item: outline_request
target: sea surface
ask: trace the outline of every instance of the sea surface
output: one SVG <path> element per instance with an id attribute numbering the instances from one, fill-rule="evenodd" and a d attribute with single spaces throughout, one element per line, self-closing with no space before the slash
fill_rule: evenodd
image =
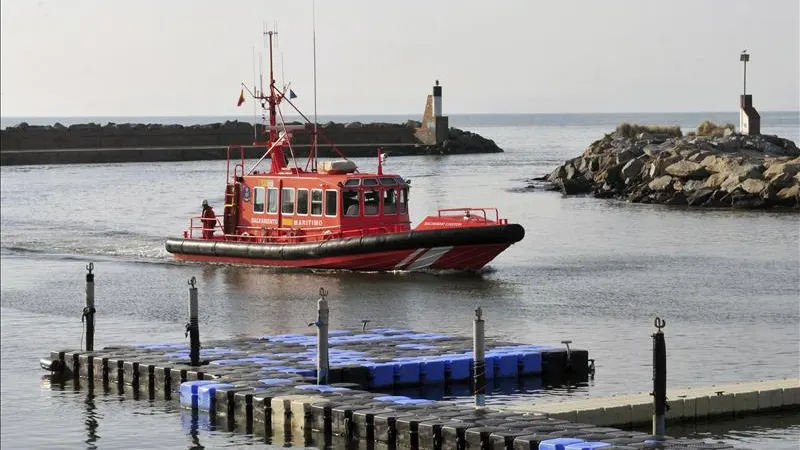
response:
<path id="1" fill-rule="evenodd" d="M 797 377 L 800 370 L 800 215 L 793 212 L 705 210 L 634 204 L 583 197 L 563 198 L 559 193 L 525 189 L 530 178 L 546 174 L 624 121 L 652 124 L 678 124 L 688 131 L 705 119 L 738 123 L 736 113 L 694 113 L 690 114 L 491 115 L 451 116 L 451 124 L 495 140 L 505 153 L 488 155 L 389 157 L 383 170 L 412 179 L 411 212 L 413 224 L 440 207 L 491 206 L 526 229 L 526 238 L 503 253 L 481 274 L 436 274 L 319 272 L 176 262 L 164 249 L 164 238 L 180 235 L 204 199 L 222 211 L 226 161 L 76 165 L 13 166 L 0 168 L 1 417 L 0 442 L 4 448 L 279 448 L 257 437 L 194 428 L 174 402 L 134 400 L 113 393 L 93 392 L 49 380 L 37 362 L 52 350 L 81 347 L 85 265 L 93 261 L 96 277 L 97 321 L 96 346 L 185 341 L 187 279 L 197 277 L 201 304 L 201 339 L 308 331 L 320 286 L 329 290 L 332 328 L 358 327 L 365 318 L 375 327 L 397 327 L 470 335 L 474 307 L 484 308 L 487 335 L 524 343 L 557 344 L 568 338 L 596 359 L 596 378 L 577 387 L 544 389 L 535 384 L 521 387 L 496 386 L 488 405 L 527 404 L 567 397 L 578 398 L 651 391 L 652 335 L 656 316 L 667 321 L 668 389 L 734 382 Z M 800 432 L 800 410 L 747 419 L 667 428 L 669 434 L 704 438 L 750 448 L 797 449 Z M 204 123 L 229 120 L 225 117 L 144 118 L 100 118 L 2 118 L 2 125 L 95 122 Z M 800 114 L 762 112 L 762 132 L 800 141 Z M 324 120 L 404 122 L 412 116 L 339 117 Z M 355 159 L 362 170 L 375 170 L 374 159 Z M 469 398 L 447 391 L 444 396 L 467 402 Z"/>

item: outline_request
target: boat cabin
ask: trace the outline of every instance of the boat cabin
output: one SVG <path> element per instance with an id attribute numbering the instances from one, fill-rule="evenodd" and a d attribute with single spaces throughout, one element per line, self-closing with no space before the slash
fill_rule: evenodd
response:
<path id="1" fill-rule="evenodd" d="M 356 167 L 350 160 L 322 162 L 316 171 L 307 172 L 296 168 L 285 168 L 278 173 L 253 173 L 235 178 L 234 184 L 229 186 L 225 207 L 223 226 L 226 237 L 235 237 L 256 242 L 303 242 L 323 240 L 331 238 L 352 237 L 406 231 L 410 229 L 408 198 L 409 185 L 401 176 L 392 174 L 365 174 L 356 172 Z"/>

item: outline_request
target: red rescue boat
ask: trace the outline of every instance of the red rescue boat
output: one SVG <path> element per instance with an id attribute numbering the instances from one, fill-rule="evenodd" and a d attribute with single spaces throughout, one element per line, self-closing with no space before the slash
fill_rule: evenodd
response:
<path id="1" fill-rule="evenodd" d="M 524 237 L 524 228 L 500 217 L 496 208 L 476 207 L 441 209 L 412 229 L 409 218 L 409 181 L 398 175 L 382 173 L 383 155 L 378 151 L 377 173 L 360 172 L 353 162 L 344 158 L 318 162 L 315 149 L 311 151 L 303 169 L 299 167 L 291 148 L 291 127 L 277 122 L 280 103 L 286 102 L 306 118 L 291 102 L 286 92 L 276 87 L 272 69 L 272 32 L 269 36 L 269 92 L 252 94 L 269 113 L 269 126 L 265 128 L 265 142 L 254 143 L 266 147 L 265 155 L 249 169 L 245 165 L 244 148 L 229 147 L 224 210 L 221 219 L 206 214 L 192 218 L 182 238 L 167 238 L 166 249 L 178 259 L 210 262 L 252 264 L 279 267 L 381 271 L 413 271 L 426 269 L 475 271 L 482 268 L 507 248 Z M 267 157 L 270 162 L 269 170 L 258 170 Z M 285 157 L 287 147 L 292 158 Z M 319 135 L 315 132 L 314 143 Z"/>

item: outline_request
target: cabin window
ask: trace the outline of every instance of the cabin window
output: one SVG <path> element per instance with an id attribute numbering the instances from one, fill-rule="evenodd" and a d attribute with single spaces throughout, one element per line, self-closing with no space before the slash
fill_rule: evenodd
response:
<path id="1" fill-rule="evenodd" d="M 345 216 L 351 217 L 360 215 L 360 211 L 359 192 L 352 190 L 346 190 L 342 192 L 342 207 Z"/>
<path id="2" fill-rule="evenodd" d="M 294 190 L 293 188 L 282 188 L 281 205 L 281 213 L 286 214 L 294 214 L 295 205 Z"/>
<path id="3" fill-rule="evenodd" d="M 308 189 L 297 189 L 297 215 L 304 215 L 308 214 Z"/>
<path id="4" fill-rule="evenodd" d="M 325 190 L 325 215 L 333 217 L 337 216 L 337 206 L 338 202 L 336 190 Z"/>
<path id="5" fill-rule="evenodd" d="M 256 213 L 263 213 L 265 209 L 265 189 L 262 187 L 257 187 L 252 191 L 254 192 L 253 205 L 253 211 Z"/>
<path id="6" fill-rule="evenodd" d="M 391 177 L 382 177 L 381 179 L 380 177 L 380 182 L 382 185 L 391 186 L 397 184 L 395 179 Z"/>
<path id="7" fill-rule="evenodd" d="M 277 213 L 278 209 L 278 188 L 267 188 L 267 212 L 273 214 Z"/>
<path id="8" fill-rule="evenodd" d="M 356 179 L 358 178 L 354 179 L 348 179 L 344 184 L 344 186 L 349 187 L 357 186 L 360 185 L 360 179 Z"/>
<path id="9" fill-rule="evenodd" d="M 364 191 L 364 215 L 369 216 L 379 215 L 379 205 L 380 191 L 375 190 L 373 191 Z"/>
<path id="10" fill-rule="evenodd" d="M 387 189 L 383 191 L 383 213 L 386 214 L 392 214 L 392 215 L 397 213 L 397 209 L 396 205 L 397 201 L 397 197 L 396 190 L 392 189 Z"/>
<path id="11" fill-rule="evenodd" d="M 377 186 L 378 184 L 378 180 L 373 178 L 367 178 L 362 180 L 362 184 L 365 186 Z"/>
<path id="12" fill-rule="evenodd" d="M 313 189 L 311 192 L 311 215 L 316 216 L 322 216 L 323 212 L 323 191 L 320 189 Z"/>
<path id="13" fill-rule="evenodd" d="M 400 197 L 399 210 L 401 214 L 404 214 L 408 212 L 408 188 L 404 188 L 400 190 Z"/>

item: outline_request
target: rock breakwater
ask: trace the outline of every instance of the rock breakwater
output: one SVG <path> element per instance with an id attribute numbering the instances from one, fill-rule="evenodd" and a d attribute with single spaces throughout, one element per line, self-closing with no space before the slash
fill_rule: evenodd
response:
<path id="1" fill-rule="evenodd" d="M 550 175 L 539 179 L 551 182 L 553 190 L 559 190 L 566 195 L 591 194 L 599 198 L 615 198 L 637 203 L 648 203 L 702 207 L 763 208 L 780 207 L 800 209 L 800 151 L 794 142 L 776 136 L 760 135 L 754 136 L 735 134 L 731 126 L 698 128 L 698 132 L 684 136 L 677 127 L 642 127 L 623 124 L 615 131 L 592 143 L 581 156 L 569 160 L 555 169 Z"/>

